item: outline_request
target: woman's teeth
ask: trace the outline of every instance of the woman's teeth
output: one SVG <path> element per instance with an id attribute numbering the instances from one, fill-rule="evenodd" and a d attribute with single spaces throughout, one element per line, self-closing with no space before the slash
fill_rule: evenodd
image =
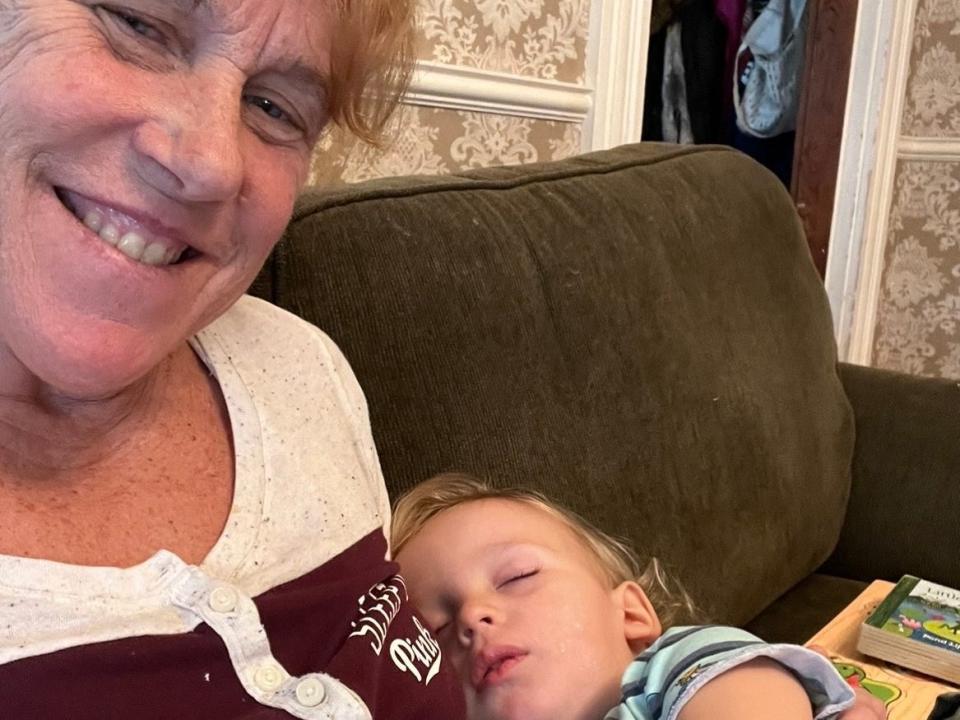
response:
<path id="1" fill-rule="evenodd" d="M 84 224 L 108 244 L 114 247 L 128 257 L 144 264 L 156 266 L 173 264 L 180 259 L 183 249 L 170 248 L 160 242 L 149 242 L 139 233 L 132 231 L 128 232 L 121 236 L 118 227 L 105 219 L 102 213 L 96 210 L 90 210 L 83 219 Z"/>

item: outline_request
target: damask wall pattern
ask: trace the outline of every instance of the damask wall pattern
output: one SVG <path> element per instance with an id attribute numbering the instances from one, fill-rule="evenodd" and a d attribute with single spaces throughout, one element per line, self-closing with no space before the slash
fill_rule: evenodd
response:
<path id="1" fill-rule="evenodd" d="M 439 62 L 540 78 L 583 84 L 585 73 L 585 55 L 590 5 L 588 0 L 420 0 L 418 23 L 421 29 L 421 57 Z"/>
<path id="2" fill-rule="evenodd" d="M 960 379 L 960 165 L 957 161 L 900 159 L 896 173 L 874 338 L 873 365 L 915 374 Z M 902 133 L 913 138 L 938 139 L 960 139 L 960 0 L 921 0 L 915 21 L 913 46 L 902 123 Z"/>
<path id="3" fill-rule="evenodd" d="M 309 183 L 313 185 L 333 185 L 357 182 L 382 177 L 415 174 L 440 175 L 471 168 L 518 164 L 560 159 L 580 153 L 582 128 L 580 124 L 540 120 L 497 114 L 456 111 L 410 105 L 402 107 L 396 119 L 395 137 L 386 147 L 379 149 L 352 140 L 333 130 L 320 144 L 314 155 Z"/>
<path id="4" fill-rule="evenodd" d="M 931 137 L 960 137 L 960 0 L 922 0 L 918 8 L 914 30 L 914 38 L 902 130 L 904 135 Z"/>
<path id="5" fill-rule="evenodd" d="M 895 199 L 891 216 L 875 342 L 874 365 L 915 374 L 960 378 L 960 167 L 958 163 L 908 160 L 899 162 L 895 183 Z"/>
<path id="6" fill-rule="evenodd" d="M 390 146 L 378 150 L 355 142 L 335 129 L 324 138 L 314 154 L 309 182 L 313 185 L 338 185 L 379 177 L 412 174 L 444 174 L 482 166 L 526 163 L 564 158 L 580 153 L 583 124 L 486 113 L 467 112 L 410 105 L 402 107 Z M 586 50 L 591 0 L 418 0 L 418 56 L 424 60 L 541 79 L 584 84 L 586 71 Z"/>

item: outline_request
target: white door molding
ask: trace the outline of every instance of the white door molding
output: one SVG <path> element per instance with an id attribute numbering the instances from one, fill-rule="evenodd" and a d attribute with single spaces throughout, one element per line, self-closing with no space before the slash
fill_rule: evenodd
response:
<path id="1" fill-rule="evenodd" d="M 840 358 L 853 363 L 870 364 L 897 160 L 914 21 L 919 0 L 861 0 L 859 5 L 848 94 L 825 282 L 832 311 Z"/>
<path id="2" fill-rule="evenodd" d="M 898 158 L 904 160 L 937 161 L 956 162 L 960 161 L 960 140 L 953 138 L 943 138 L 900 136 Z"/>
<path id="3" fill-rule="evenodd" d="M 592 0 L 587 71 L 588 83 L 594 90 L 592 110 L 586 121 L 583 136 L 583 151 L 598 150 L 641 140 L 644 94 L 652 4 L 652 0 Z"/>
<path id="4" fill-rule="evenodd" d="M 410 87 L 403 99 L 407 104 L 467 111 L 503 114 L 566 122 L 584 122 L 592 106 L 590 88 L 576 84 L 421 60 L 417 62 Z"/>

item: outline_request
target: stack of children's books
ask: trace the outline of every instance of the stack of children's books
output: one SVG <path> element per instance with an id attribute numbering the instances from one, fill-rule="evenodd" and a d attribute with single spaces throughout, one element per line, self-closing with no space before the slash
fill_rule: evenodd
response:
<path id="1" fill-rule="evenodd" d="M 869 616 L 861 627 L 858 651 L 925 674 L 941 678 L 960 685 L 960 591 L 911 576 L 904 576 Z"/>

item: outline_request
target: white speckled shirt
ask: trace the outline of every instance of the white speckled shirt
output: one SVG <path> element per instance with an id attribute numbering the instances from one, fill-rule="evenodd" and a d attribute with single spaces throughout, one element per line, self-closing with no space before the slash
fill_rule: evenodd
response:
<path id="1" fill-rule="evenodd" d="M 462 700 L 456 679 L 441 670 L 439 647 L 412 613 L 394 564 L 388 562 L 383 529 L 389 521 L 389 505 L 369 427 L 365 400 L 344 358 L 329 338 L 302 320 L 260 300 L 245 297 L 191 342 L 220 384 L 229 413 L 236 456 L 234 500 L 223 534 L 198 568 L 163 550 L 138 566 L 123 569 L 78 566 L 0 555 L 0 717 L 139 718 L 201 717 L 206 718 L 461 718 Z"/>

